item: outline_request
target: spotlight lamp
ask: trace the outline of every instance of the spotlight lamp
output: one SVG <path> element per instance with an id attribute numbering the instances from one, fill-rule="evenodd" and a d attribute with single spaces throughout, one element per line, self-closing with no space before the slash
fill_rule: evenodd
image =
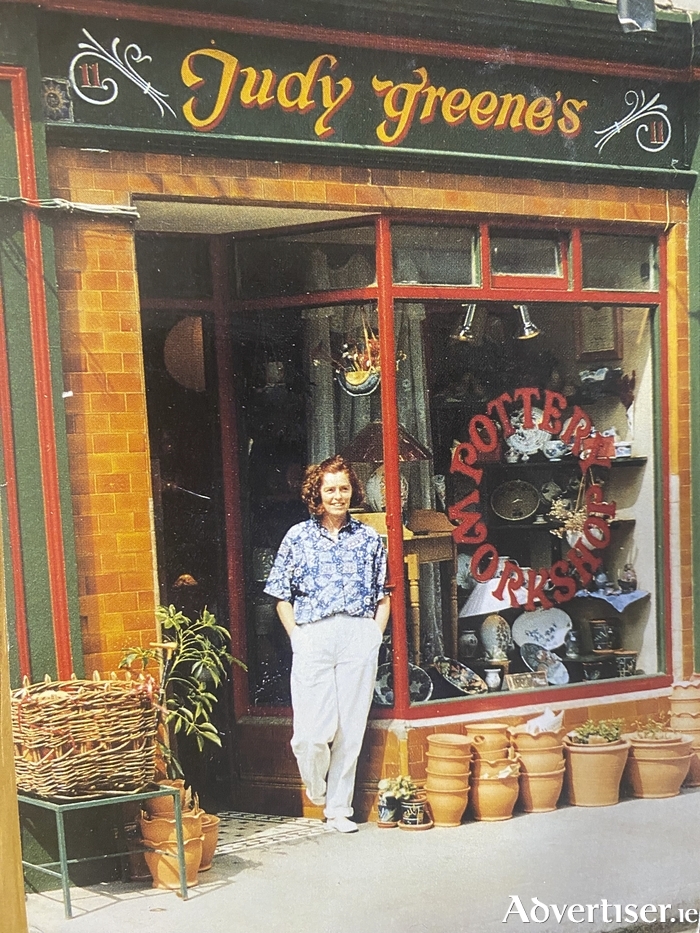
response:
<path id="1" fill-rule="evenodd" d="M 617 0 L 617 13 L 623 32 L 627 33 L 644 32 L 657 32 L 656 22 L 655 5 L 654 0 Z"/>
<path id="2" fill-rule="evenodd" d="M 522 332 L 518 335 L 518 339 L 523 340 L 529 339 L 538 336 L 540 332 L 539 328 L 535 325 L 530 316 L 528 306 L 524 304 L 514 306 L 519 313 L 521 318 L 522 328 Z"/>
<path id="3" fill-rule="evenodd" d="M 454 340 L 465 342 L 474 341 L 476 336 L 473 330 L 473 323 L 477 305 L 474 302 L 461 305 L 466 309 L 463 323 L 457 332 L 451 335 Z"/>

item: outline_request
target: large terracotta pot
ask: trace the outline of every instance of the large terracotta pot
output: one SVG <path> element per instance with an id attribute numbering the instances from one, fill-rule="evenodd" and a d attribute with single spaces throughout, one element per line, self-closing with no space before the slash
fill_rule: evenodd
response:
<path id="1" fill-rule="evenodd" d="M 695 787 L 700 786 L 700 752 L 694 746 L 691 752 L 688 774 L 684 782 L 684 786 L 689 787 Z"/>
<path id="2" fill-rule="evenodd" d="M 468 790 L 446 790 L 430 789 L 426 784 L 426 790 L 428 802 L 432 815 L 433 822 L 437 826 L 448 827 L 459 826 L 468 802 Z"/>
<path id="3" fill-rule="evenodd" d="M 144 808 L 149 816 L 159 816 L 172 817 L 174 814 L 174 799 L 170 796 L 151 798 L 144 801 Z M 175 780 L 161 780 L 157 783 L 161 786 L 168 786 L 178 788 L 180 792 L 181 805 L 183 810 L 185 809 L 186 795 L 185 782 L 181 779 Z"/>
<path id="4" fill-rule="evenodd" d="M 461 774 L 469 770 L 471 759 L 471 755 L 459 756 L 444 756 L 429 752 L 427 754 L 427 769 L 435 774 Z"/>
<path id="5" fill-rule="evenodd" d="M 633 796 L 644 798 L 664 798 L 679 795 L 681 785 L 688 773 L 692 756 L 688 754 L 683 756 L 669 757 L 645 756 L 641 754 L 630 755 L 627 761 L 624 773 L 625 781 L 630 785 Z"/>
<path id="6" fill-rule="evenodd" d="M 158 845 L 159 851 L 146 851 L 144 855 L 153 880 L 153 887 L 179 890 L 180 886 L 178 867 L 177 846 L 174 842 L 165 842 Z M 202 837 L 187 840 L 184 844 L 185 862 L 187 885 L 192 886 L 196 885 L 198 880 L 197 875 L 202 855 Z"/>
<path id="7" fill-rule="evenodd" d="M 570 803 L 575 806 L 608 806 L 616 804 L 619 800 L 619 788 L 630 746 L 628 741 L 621 739 L 616 742 L 597 745 L 581 745 L 570 743 L 566 737 L 564 743 L 566 758 L 566 784 Z"/>
<path id="8" fill-rule="evenodd" d="M 700 701 L 700 677 L 694 677 L 687 681 L 680 681 L 673 684 L 670 698 L 672 702 L 676 700 L 695 700 Z"/>
<path id="9" fill-rule="evenodd" d="M 693 714 L 700 712 L 700 696 L 693 687 L 693 691 L 673 693 L 670 698 L 670 704 L 671 714 L 675 716 L 680 714 L 687 713 Z"/>
<path id="10" fill-rule="evenodd" d="M 476 819 L 482 821 L 500 821 L 510 819 L 519 793 L 519 782 L 516 774 L 505 778 L 483 777 L 473 782 L 471 798 L 473 812 Z"/>
<path id="11" fill-rule="evenodd" d="M 564 758 L 563 745 L 550 747 L 522 749 L 517 754 L 523 772 L 534 774 L 551 772 L 559 770 L 563 766 Z"/>
<path id="12" fill-rule="evenodd" d="M 429 754 L 437 753 L 445 757 L 463 757 L 470 754 L 470 750 L 471 743 L 469 738 L 461 733 L 435 733 L 427 737 L 428 749 Z"/>
<path id="13" fill-rule="evenodd" d="M 521 772 L 520 777 L 520 805 L 525 812 L 532 813 L 546 812 L 555 810 L 562 790 L 565 773 L 565 763 L 562 758 L 561 765 L 558 769 L 548 772 L 535 773 Z"/>
<path id="14" fill-rule="evenodd" d="M 432 771 L 429 766 L 427 769 L 427 779 L 425 788 L 429 795 L 430 791 L 434 790 L 443 791 L 460 791 L 468 789 L 469 779 L 469 770 L 465 771 L 459 774 L 444 774 Z"/>
<path id="15" fill-rule="evenodd" d="M 508 724 L 499 722 L 487 722 L 485 723 L 469 723 L 465 730 L 466 735 L 471 741 L 475 756 L 493 759 L 504 756 L 503 751 L 509 747 Z"/>
<path id="16" fill-rule="evenodd" d="M 142 838 L 149 843 L 159 844 L 165 842 L 176 840 L 176 822 L 174 818 L 154 816 L 150 818 L 142 814 L 139 821 Z M 182 813 L 183 839 L 198 838 L 202 833 L 202 812 L 187 811 Z"/>
<path id="17" fill-rule="evenodd" d="M 203 840 L 201 862 L 198 870 L 200 872 L 209 870 L 211 867 L 218 840 L 220 817 L 211 814 L 202 813 L 202 830 Z"/>
<path id="18" fill-rule="evenodd" d="M 638 737 L 634 734 L 626 734 L 621 737 L 630 741 L 630 757 L 659 758 L 664 758 L 686 756 L 690 754 L 693 738 L 689 735 L 679 735 L 664 739 L 648 739 Z"/>
<path id="19" fill-rule="evenodd" d="M 515 749 L 519 752 L 526 750 L 540 750 L 548 748 L 561 747 L 564 733 L 563 729 L 553 732 L 542 732 L 534 735 L 523 731 L 524 726 L 516 727 L 509 728 L 508 732 L 511 742 Z"/>

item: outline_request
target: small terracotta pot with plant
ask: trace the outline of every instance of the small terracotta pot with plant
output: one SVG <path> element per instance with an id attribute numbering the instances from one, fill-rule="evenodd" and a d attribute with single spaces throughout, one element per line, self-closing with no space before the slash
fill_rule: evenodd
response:
<path id="1" fill-rule="evenodd" d="M 643 722 L 634 723 L 636 730 L 623 736 L 630 742 L 630 753 L 625 767 L 624 778 L 634 797 L 661 798 L 679 795 L 681 784 L 688 774 L 693 753 L 692 737 L 676 731 L 669 726 L 667 716 L 657 719 L 649 718 Z"/>

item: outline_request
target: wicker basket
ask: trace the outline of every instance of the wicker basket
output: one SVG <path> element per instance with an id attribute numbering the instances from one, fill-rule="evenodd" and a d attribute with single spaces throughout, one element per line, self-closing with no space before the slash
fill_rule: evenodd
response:
<path id="1" fill-rule="evenodd" d="M 153 780 L 155 772 L 157 713 L 150 681 L 95 680 L 76 680 L 27 684 L 12 694 L 12 719 L 17 783 L 20 790 L 44 796 L 86 796 L 111 791 L 133 791 Z"/>

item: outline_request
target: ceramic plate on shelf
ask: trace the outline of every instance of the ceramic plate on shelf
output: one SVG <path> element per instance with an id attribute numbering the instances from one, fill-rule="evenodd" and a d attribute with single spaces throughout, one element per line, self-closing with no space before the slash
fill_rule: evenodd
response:
<path id="1" fill-rule="evenodd" d="M 566 635 L 572 628 L 571 618 L 561 609 L 553 608 L 551 609 L 541 609 L 522 613 L 513 623 L 512 632 L 513 638 L 516 644 L 521 647 L 524 643 L 532 643 L 550 650 L 557 648 L 564 644 Z"/>
<path id="2" fill-rule="evenodd" d="M 544 671 L 547 677 L 547 682 L 551 685 L 562 685 L 569 682 L 569 674 L 567 668 L 556 654 L 537 644 L 525 643 L 520 646 L 521 655 L 526 665 L 533 671 Z"/>
<path id="3" fill-rule="evenodd" d="M 513 414 L 510 419 L 515 432 L 506 439 L 507 445 L 525 459 L 541 450 L 544 444 L 551 439 L 551 435 L 538 427 L 543 418 L 543 411 L 533 406 L 532 411 L 532 417 L 535 427 L 529 429 L 523 428 L 524 412 L 520 411 Z"/>
<path id="4" fill-rule="evenodd" d="M 428 674 L 422 668 L 409 664 L 409 694 L 411 703 L 426 702 L 432 694 L 433 684 Z M 379 666 L 374 690 L 374 700 L 378 705 L 387 706 L 393 706 L 394 702 L 393 675 L 392 665 L 388 663 Z"/>
<path id="5" fill-rule="evenodd" d="M 520 480 L 511 480 L 502 484 L 495 489 L 491 496 L 491 506 L 496 516 L 508 521 L 519 521 L 529 518 L 537 512 L 540 504 L 540 496 L 538 490 L 530 483 Z"/>
<path id="6" fill-rule="evenodd" d="M 472 670 L 459 662 L 445 657 L 436 657 L 433 662 L 436 669 L 449 684 L 466 695 L 471 695 L 487 693 L 489 689 L 483 679 Z"/>

